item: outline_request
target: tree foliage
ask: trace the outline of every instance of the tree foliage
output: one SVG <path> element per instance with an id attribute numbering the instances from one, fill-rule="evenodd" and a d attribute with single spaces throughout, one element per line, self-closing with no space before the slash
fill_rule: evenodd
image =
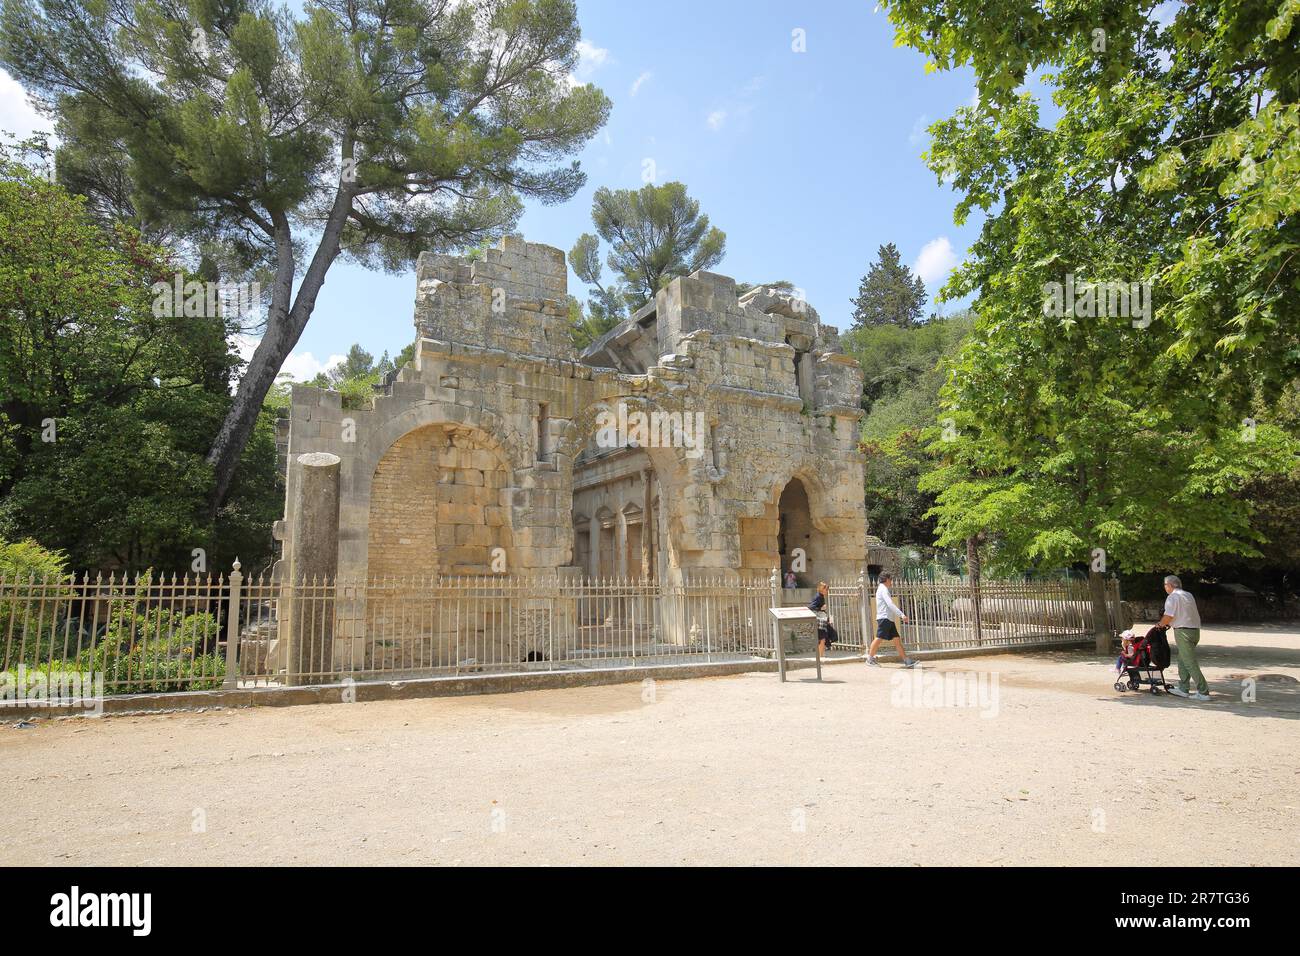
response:
<path id="1" fill-rule="evenodd" d="M 870 531 L 891 545 L 931 546 L 934 538 L 935 520 L 927 514 L 934 505 L 934 494 L 919 490 L 920 478 L 934 468 L 938 457 L 926 448 L 921 436 L 939 414 L 939 392 L 945 378 L 945 363 L 956 355 L 973 326 L 973 316 L 963 311 L 908 327 L 889 324 L 863 327 L 846 333 L 842 340 L 845 351 L 855 357 L 864 370 L 863 408 L 867 413 L 861 425 L 862 448 L 866 456 L 864 495 Z"/>
<path id="2" fill-rule="evenodd" d="M 1104 551 L 1104 567 L 1148 570 L 1201 567 L 1217 553 L 1254 554 L 1260 538 L 1241 490 L 1253 479 L 1287 469 L 1294 450 L 1284 431 L 1269 421 L 1244 430 L 1240 418 L 1261 389 L 1272 396 L 1295 371 L 1295 326 L 1283 330 L 1281 316 L 1294 313 L 1297 275 L 1287 255 L 1294 238 L 1294 136 L 1263 140 L 1247 133 L 1291 113 L 1295 92 L 1295 48 L 1264 3 L 1183 5 L 1168 24 L 1154 18 L 1154 3 L 1042 5 L 1014 0 L 988 3 L 897 0 L 888 4 L 900 41 L 919 48 L 940 68 L 972 66 L 979 86 L 979 102 L 936 124 L 929 161 L 937 176 L 958 189 L 957 222 L 978 208 L 987 215 L 978 239 L 944 291 L 952 297 L 974 293 L 978 324 L 942 393 L 949 427 L 931 429 L 931 446 L 944 464 L 921 481 L 935 495 L 939 542 L 954 545 L 987 528 L 998 535 L 990 563 L 1006 567 L 1092 563 Z M 1051 282 L 1151 283 L 1153 309 L 1143 317 L 1117 309 L 1054 316 L 1044 302 Z M 1260 176 L 1248 184 L 1215 143 L 1249 141 Z M 1020 87 L 1034 71 L 1050 89 L 1059 118 L 1045 123 L 1037 101 Z M 1264 202 L 1275 213 L 1264 236 L 1251 238 L 1242 212 Z"/>
<path id="3" fill-rule="evenodd" d="M 87 204 L 11 157 L 0 162 L 0 500 L 0 533 L 9 538 L 34 538 L 47 547 L 62 550 L 77 569 L 160 566 L 189 568 L 193 548 L 204 548 L 214 562 L 241 552 L 250 561 L 268 548 L 267 481 L 273 489 L 274 438 L 264 432 L 250 447 L 250 456 L 263 455 L 263 463 L 252 462 L 226 507 L 211 521 L 205 508 L 213 476 L 204 454 L 230 403 L 230 377 L 238 361 L 229 348 L 226 323 L 219 317 L 156 314 L 150 284 L 170 280 L 177 269 L 163 252 L 125 225 L 106 232 L 85 208 Z"/>
<path id="4" fill-rule="evenodd" d="M 901 263 L 899 251 L 893 242 L 879 247 L 877 261 L 872 264 L 861 282 L 858 295 L 853 301 L 853 329 L 885 325 L 892 325 L 905 328 L 917 324 L 921 319 L 927 296 L 923 281 L 912 273 L 908 266 Z"/>
<path id="5" fill-rule="evenodd" d="M 580 35 L 573 0 L 306 0 L 301 20 L 269 0 L 189 3 L 184 0 L 5 0 L 0 19 L 0 63 L 58 116 L 60 137 L 68 143 L 70 168 L 97 208 L 125 213 L 184 238 L 192 247 L 217 247 L 228 261 L 272 275 L 261 338 L 207 456 L 215 471 L 212 500 L 219 504 L 229 492 L 240 453 L 253 432 L 264 398 L 311 316 L 328 270 L 340 254 L 377 268 L 404 269 L 422 251 L 461 247 L 511 231 L 520 216 L 522 195 L 553 203 L 571 197 L 585 180 L 576 163 L 563 163 L 606 121 L 610 101 L 595 87 L 570 83 Z M 95 163 L 89 157 L 116 155 L 127 163 Z"/>
<path id="6" fill-rule="evenodd" d="M 592 219 L 597 235 L 582 233 L 569 254 L 569 263 L 578 277 L 596 290 L 588 305 L 588 312 L 599 320 L 615 315 L 625 318 L 624 309 L 636 310 L 654 297 L 671 279 L 716 266 L 725 255 L 725 233 L 710 224 L 708 216 L 700 213 L 699 202 L 689 197 L 682 182 L 671 182 L 658 186 L 649 183 L 638 190 L 597 189 L 593 199 Z M 605 260 L 616 279 L 607 289 L 601 281 L 600 239 L 611 248 Z"/>

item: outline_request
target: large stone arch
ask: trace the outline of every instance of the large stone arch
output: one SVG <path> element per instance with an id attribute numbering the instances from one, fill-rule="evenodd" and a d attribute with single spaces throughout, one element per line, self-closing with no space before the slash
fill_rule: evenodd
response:
<path id="1" fill-rule="evenodd" d="M 645 394 L 628 391 L 609 394 L 587 403 L 573 414 L 558 435 L 556 459 L 562 486 L 572 491 L 575 538 L 579 532 L 577 514 L 593 515 L 586 524 L 587 547 L 580 549 L 587 563 L 581 569 L 584 574 L 655 578 L 670 574 L 687 527 L 701 527 L 688 516 L 706 495 L 691 492 L 698 478 L 683 448 L 646 445 L 635 449 L 639 463 L 632 465 L 627 485 L 596 496 L 585 495 L 577 478 L 580 457 L 598 433 L 604 411 L 617 416 L 620 403 L 625 403 L 629 411 L 669 412 Z M 619 557 L 610 561 L 610 549 Z M 577 502 L 585 496 L 585 507 Z"/>
<path id="2" fill-rule="evenodd" d="M 632 392 L 612 394 L 592 401 L 574 414 L 563 427 L 557 445 L 557 459 L 571 484 L 574 463 L 598 428 L 599 415 L 605 411 L 617 412 L 618 403 L 623 402 L 632 408 L 668 413 L 673 410 L 664 408 L 650 397 Z M 658 480 L 671 489 L 680 489 L 692 480 L 682 449 L 667 447 L 648 447 L 643 449 L 653 464 Z"/>
<path id="3" fill-rule="evenodd" d="M 472 575 L 493 573 L 495 558 L 508 570 L 513 548 L 511 509 L 512 471 L 501 445 L 479 429 L 456 423 L 435 423 L 410 430 L 390 445 L 375 467 L 368 498 L 368 578 L 428 577 L 439 574 Z"/>
<path id="4" fill-rule="evenodd" d="M 498 457 L 509 479 L 500 490 L 500 500 L 491 503 L 505 508 L 504 517 L 493 513 L 493 521 L 503 517 L 503 523 L 496 526 L 513 530 L 517 525 L 510 493 L 513 489 L 513 477 L 517 470 L 532 465 L 528 444 L 522 437 L 512 433 L 499 417 L 487 409 L 467 407 L 447 402 L 425 401 L 410 406 L 398 414 L 375 421 L 358 448 L 345 490 L 350 507 L 356 511 L 367 534 L 340 543 L 340 577 L 364 578 L 386 573 L 388 568 L 372 568 L 371 547 L 378 534 L 374 521 L 373 496 L 381 463 L 390 458 L 410 436 L 434 437 L 428 429 L 455 430 L 473 434 L 476 444 Z M 451 567 L 467 567 L 463 562 L 445 561 L 432 566 L 420 561 L 406 567 L 403 576 L 434 573 L 435 569 L 451 574 Z M 412 534 L 402 535 L 400 522 L 389 529 L 413 542 L 398 549 L 418 547 Z M 380 535 L 386 549 L 393 538 Z M 455 494 L 442 504 L 455 504 Z"/>

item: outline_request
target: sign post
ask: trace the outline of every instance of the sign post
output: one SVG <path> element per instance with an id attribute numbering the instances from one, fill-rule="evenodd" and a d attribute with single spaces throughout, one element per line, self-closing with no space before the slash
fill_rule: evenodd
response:
<path id="1" fill-rule="evenodd" d="M 786 682 L 786 665 L 784 645 L 781 636 L 781 623 L 790 622 L 806 625 L 810 623 L 814 626 L 817 680 L 822 681 L 822 665 L 821 642 L 816 635 L 817 614 L 809 608 L 793 606 L 791 607 L 770 607 L 769 611 L 773 619 L 772 626 L 774 645 L 776 650 L 780 680 Z"/>

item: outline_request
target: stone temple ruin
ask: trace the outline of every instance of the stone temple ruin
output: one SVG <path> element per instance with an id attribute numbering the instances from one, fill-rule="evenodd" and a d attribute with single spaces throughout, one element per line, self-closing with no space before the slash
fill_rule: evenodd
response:
<path id="1" fill-rule="evenodd" d="M 787 293 L 761 286 L 738 297 L 733 279 L 704 271 L 674 280 L 638 312 L 578 355 L 568 334 L 566 258 L 559 249 L 509 238 L 475 260 L 425 253 L 417 261 L 416 355 L 367 409 L 343 409 L 339 393 L 294 385 L 288 435 L 285 520 L 276 524 L 284 555 L 276 570 L 281 581 L 312 573 L 356 581 L 462 575 L 554 576 L 567 579 L 616 577 L 680 586 L 701 573 L 738 581 L 789 569 L 797 548 L 807 557 L 798 584 L 858 573 L 866 564 L 868 544 L 858 432 L 861 370 L 809 305 Z M 323 518 L 313 467 L 332 463 Z M 342 623 L 333 635 L 335 667 L 355 635 Z"/>

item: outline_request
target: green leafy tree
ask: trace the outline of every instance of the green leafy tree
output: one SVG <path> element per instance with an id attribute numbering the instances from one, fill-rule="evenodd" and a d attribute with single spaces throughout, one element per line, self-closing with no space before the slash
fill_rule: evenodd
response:
<path id="1" fill-rule="evenodd" d="M 414 361 L 415 355 L 416 343 L 413 342 L 402 349 L 398 354 L 394 362 L 394 367 L 399 370 L 408 364 Z"/>
<path id="2" fill-rule="evenodd" d="M 861 425 L 863 448 L 866 455 L 865 496 L 869 529 L 891 545 L 932 546 L 936 521 L 927 513 L 934 507 L 934 494 L 919 490 L 920 479 L 937 465 L 938 459 L 920 440 L 925 429 L 933 425 L 940 413 L 939 393 L 946 374 L 944 364 L 956 356 L 973 325 L 973 316 L 964 311 L 906 328 L 893 325 L 865 326 L 844 335 L 844 350 L 856 357 L 864 370 L 863 408 L 868 412 Z"/>
<path id="3" fill-rule="evenodd" d="M 581 302 L 573 296 L 568 296 L 568 318 L 570 337 L 576 350 L 582 351 L 602 336 L 618 325 L 621 320 L 618 315 L 612 315 L 597 308 L 588 313 Z"/>
<path id="4" fill-rule="evenodd" d="M 1300 457 L 1296 457 L 1285 472 L 1256 476 L 1244 485 L 1239 494 L 1253 505 L 1252 526 L 1263 538 L 1259 546 L 1260 558 L 1250 558 L 1231 554 L 1217 556 L 1205 573 L 1221 580 L 1235 580 L 1280 596 L 1296 593 L 1300 584 Z M 1244 427 L 1248 429 L 1250 421 L 1272 420 L 1291 436 L 1300 437 L 1300 382 L 1296 382 L 1276 403 L 1269 404 L 1259 401 L 1252 417 Z"/>
<path id="5" fill-rule="evenodd" d="M 346 380 L 374 374 L 379 370 L 372 354 L 366 351 L 358 344 L 353 343 L 343 361 L 329 368 L 323 376 L 325 380 L 332 384 L 336 384 Z M 387 353 L 383 358 L 387 362 Z"/>
<path id="6" fill-rule="evenodd" d="M 999 284 L 1037 288 L 1069 271 L 1094 278 L 1148 278 L 1154 284 L 1164 349 L 1194 371 L 1216 403 L 1244 415 L 1260 387 L 1272 402 L 1300 373 L 1300 167 L 1300 26 L 1293 0 L 1239 0 L 1178 5 L 1164 17 L 1156 0 L 1115 5 L 1099 0 L 1044 5 L 1033 0 L 887 0 L 898 41 L 928 56 L 931 69 L 974 68 L 980 102 L 936 124 L 928 163 L 961 194 L 955 217 L 960 224 L 975 208 L 991 213 L 971 258 L 950 280 L 951 293 Z M 1069 211 L 1070 230 L 1120 244 L 1113 252 L 1084 257 L 1042 240 L 1048 223 L 1061 224 L 1048 203 Z M 1024 83 L 1030 74 L 1041 76 L 1061 113 L 1059 122 L 1044 122 Z M 1014 259 L 1003 254 L 1016 242 L 1024 243 Z"/>
<path id="7" fill-rule="evenodd" d="M 602 266 L 599 253 L 599 241 L 594 235 L 583 233 L 567 255 L 570 266 L 579 279 L 592 287 L 585 307 L 576 299 L 570 298 L 570 318 L 576 341 L 583 340 L 588 344 L 615 326 L 627 316 L 628 290 L 623 284 L 616 281 L 607 286 L 602 281 Z M 576 302 L 576 315 L 573 309 Z"/>
<path id="8" fill-rule="evenodd" d="M 912 409 L 898 426 L 921 428 L 933 423 L 938 409 L 938 390 L 942 379 L 937 367 L 943 359 L 954 357 L 974 326 L 974 314 L 963 310 L 946 317 L 935 317 L 925 322 L 906 327 L 889 324 L 865 326 L 850 330 L 842 338 L 843 350 L 857 359 L 864 372 L 863 409 L 871 413 L 877 403 L 902 404 Z M 873 437 L 882 437 L 882 432 L 872 425 Z M 896 419 L 896 413 L 891 411 L 887 415 Z"/>
<path id="9" fill-rule="evenodd" d="M 231 547 L 259 545 L 242 553 L 247 561 L 268 547 L 265 510 L 243 496 L 260 476 L 256 467 L 213 523 L 205 508 L 213 476 L 204 454 L 229 405 L 231 375 L 238 358 L 230 352 L 227 326 L 220 317 L 174 315 L 154 309 L 153 281 L 170 282 L 177 269 L 162 252 L 125 225 L 106 231 L 85 208 L 87 204 L 4 152 L 0 162 L 0 533 L 9 538 L 37 538 L 45 547 L 61 549 L 76 569 L 158 566 L 189 568 L 193 548 L 204 548 L 213 562 L 234 557 L 214 544 L 225 530 Z"/>
<path id="10" fill-rule="evenodd" d="M 930 450 L 943 459 L 939 467 L 920 478 L 920 489 L 936 494 L 937 544 L 955 546 L 980 533 L 995 532 L 998 544 L 988 563 L 1004 571 L 1078 564 L 1089 568 L 1100 650 L 1106 648 L 1103 578 L 1110 571 L 1197 570 L 1219 553 L 1256 554 L 1260 535 L 1252 526 L 1252 505 L 1239 494 L 1252 479 L 1285 471 L 1295 446 L 1277 426 L 1263 425 L 1251 432 L 1228 428 L 1206 435 L 1188 423 L 1202 403 L 1197 393 L 1153 393 L 1142 371 L 1161 362 L 1161 345 L 1114 323 L 1082 334 L 1061 334 L 1041 312 L 1013 322 L 981 322 L 945 388 L 941 427 L 930 430 Z"/>
<path id="11" fill-rule="evenodd" d="M 141 222 L 158 223 L 193 244 L 212 243 L 248 267 L 270 270 L 264 331 L 206 457 L 214 470 L 213 505 L 224 501 L 267 392 L 310 319 L 328 271 L 340 254 L 389 270 L 407 267 L 425 249 L 457 249 L 511 231 L 527 196 L 553 203 L 571 197 L 585 180 L 577 164 L 556 164 L 577 150 L 606 120 L 610 104 L 597 88 L 570 83 L 580 35 L 573 0 L 306 0 L 301 19 L 268 0 L 180 3 L 179 0 L 5 0 L 0 14 L 0 63 L 58 117 L 60 136 L 80 151 L 76 166 L 84 187 L 109 209 L 113 181 L 98 189 L 89 155 L 117 152 L 128 160 L 130 208 Z M 115 179 L 118 202 L 127 193 L 114 166 L 102 178 Z"/>
<path id="12" fill-rule="evenodd" d="M 853 329 L 893 324 L 904 329 L 920 322 L 927 297 L 925 287 L 919 276 L 914 276 L 909 267 L 901 263 L 899 251 L 893 242 L 879 247 L 878 258 L 861 281 L 858 295 L 853 301 Z"/>
<path id="13" fill-rule="evenodd" d="M 592 219 L 597 235 L 583 233 L 569 254 L 569 262 L 578 278 L 597 289 L 587 308 L 598 319 L 640 308 L 673 278 L 716 266 L 725 255 L 725 233 L 710 225 L 708 216 L 700 213 L 698 200 L 690 199 L 682 182 L 672 182 L 657 186 L 649 183 L 639 190 L 598 189 L 593 198 Z M 607 288 L 601 283 L 600 239 L 611 248 L 605 261 L 618 280 Z"/>
<path id="14" fill-rule="evenodd" d="M 930 434 L 944 465 L 922 479 L 922 489 L 937 493 L 938 543 L 956 545 L 986 529 L 997 537 L 988 563 L 1005 567 L 1089 566 L 1099 646 L 1104 644 L 1103 570 L 1196 570 L 1218 553 L 1257 553 L 1251 504 L 1239 496 L 1248 481 L 1286 469 L 1292 449 L 1283 430 L 1265 422 L 1245 441 L 1238 420 L 1259 386 L 1274 395 L 1296 372 L 1295 330 L 1282 327 L 1300 287 L 1288 252 L 1295 240 L 1295 137 L 1284 132 L 1295 110 L 1297 61 L 1288 18 L 1266 3 L 1183 6 L 1168 24 L 1156 19 L 1152 2 L 1115 6 L 1099 2 L 1046 6 L 1024 0 L 986 3 L 895 0 L 888 5 L 900 41 L 923 51 L 937 68 L 974 67 L 980 102 L 935 125 L 929 165 L 960 193 L 955 219 L 960 224 L 977 208 L 987 214 L 978 241 L 944 290 L 950 298 L 974 292 L 978 325 L 943 393 L 946 422 Z M 1076 280 L 1152 290 L 1120 307 L 1056 309 L 1048 291 Z M 1032 71 L 1049 86 L 1060 117 L 1045 124 L 1035 98 L 1019 89 Z M 1257 175 L 1242 177 L 1240 157 L 1250 154 Z M 1249 237 L 1265 218 L 1267 236 Z"/>

